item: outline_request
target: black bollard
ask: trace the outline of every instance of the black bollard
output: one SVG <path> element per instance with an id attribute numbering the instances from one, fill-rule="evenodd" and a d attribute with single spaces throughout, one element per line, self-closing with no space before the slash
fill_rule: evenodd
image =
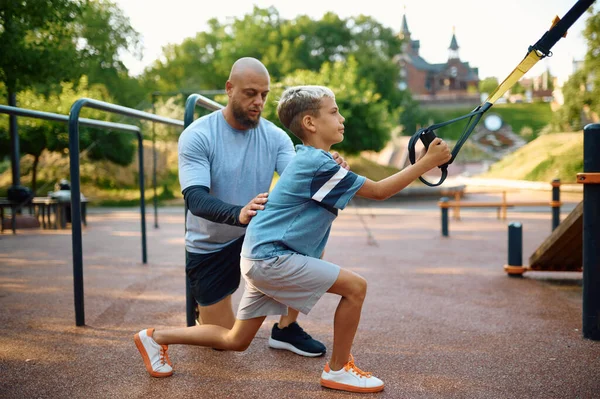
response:
<path id="1" fill-rule="evenodd" d="M 584 173 L 578 174 L 577 181 L 584 184 L 583 231 L 583 333 L 584 338 L 595 340 L 600 340 L 600 205 L 600 158 L 600 124 L 589 124 L 584 129 Z"/>
<path id="2" fill-rule="evenodd" d="M 522 224 L 519 222 L 511 222 L 508 226 L 508 264 L 503 267 L 510 277 L 521 277 L 526 270 L 522 263 Z"/>
<path id="3" fill-rule="evenodd" d="M 552 199 L 551 203 L 552 211 L 552 232 L 556 229 L 560 223 L 560 205 L 561 207 L 560 198 L 560 179 L 554 179 L 552 182 Z"/>
<path id="4" fill-rule="evenodd" d="M 449 206 L 447 197 L 443 197 L 440 199 L 440 203 L 439 205 L 441 209 L 441 224 L 442 236 L 447 237 L 448 237 L 449 233 L 448 232 L 448 210 Z"/>

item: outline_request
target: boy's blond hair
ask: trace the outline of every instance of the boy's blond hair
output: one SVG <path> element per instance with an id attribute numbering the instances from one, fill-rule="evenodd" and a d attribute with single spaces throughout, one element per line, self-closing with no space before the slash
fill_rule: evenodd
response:
<path id="1" fill-rule="evenodd" d="M 332 90 L 324 86 L 308 85 L 303 86 L 296 86 L 286 89 L 283 93 L 278 103 L 277 112 L 279 118 L 283 125 L 293 133 L 297 137 L 302 140 L 304 135 L 302 127 L 302 119 L 307 113 L 318 118 L 321 104 L 323 98 L 327 97 L 335 99 L 335 96 Z"/>

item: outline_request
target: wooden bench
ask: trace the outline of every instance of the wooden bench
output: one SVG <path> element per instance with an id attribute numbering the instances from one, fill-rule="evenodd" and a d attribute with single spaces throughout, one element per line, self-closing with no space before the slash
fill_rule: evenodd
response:
<path id="1" fill-rule="evenodd" d="M 561 207 L 561 201 L 514 201 L 508 202 L 506 198 L 506 191 L 502 191 L 502 200 L 498 202 L 487 201 L 483 202 L 471 202 L 461 201 L 461 193 L 455 192 L 454 201 L 438 201 L 438 206 L 441 208 L 451 208 L 453 211 L 452 215 L 454 220 L 460 220 L 460 208 L 497 208 L 497 218 L 501 220 L 506 220 L 507 209 L 519 206 L 538 206 Z"/>

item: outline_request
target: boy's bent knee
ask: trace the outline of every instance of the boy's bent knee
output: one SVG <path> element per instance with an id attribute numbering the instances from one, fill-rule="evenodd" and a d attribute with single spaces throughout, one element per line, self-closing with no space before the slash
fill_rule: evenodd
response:
<path id="1" fill-rule="evenodd" d="M 353 286 L 352 293 L 353 299 L 363 301 L 365 300 L 367 289 L 367 281 L 362 276 L 356 275 L 356 277 L 353 282 Z"/>

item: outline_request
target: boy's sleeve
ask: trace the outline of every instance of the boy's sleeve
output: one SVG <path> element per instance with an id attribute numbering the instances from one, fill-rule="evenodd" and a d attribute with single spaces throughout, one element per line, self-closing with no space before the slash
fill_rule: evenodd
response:
<path id="1" fill-rule="evenodd" d="M 356 174 L 341 167 L 332 159 L 331 161 L 326 163 L 318 169 L 311 183 L 311 198 L 316 201 L 328 206 L 343 210 L 348 203 L 365 182 L 366 178 Z"/>
<path id="2" fill-rule="evenodd" d="M 209 152 L 203 137 L 189 130 L 182 133 L 179 140 L 178 149 L 179 178 L 182 192 L 187 188 L 193 186 L 200 186 L 211 187 Z"/>

